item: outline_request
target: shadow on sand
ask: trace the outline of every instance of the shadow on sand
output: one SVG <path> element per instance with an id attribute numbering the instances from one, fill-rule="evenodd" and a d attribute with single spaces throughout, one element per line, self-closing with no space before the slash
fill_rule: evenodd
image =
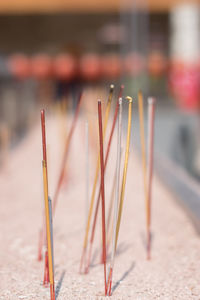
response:
<path id="1" fill-rule="evenodd" d="M 62 284 L 65 274 L 65 271 L 63 271 L 59 280 L 56 287 L 55 293 L 55 297 L 57 300 Z"/>
<path id="2" fill-rule="evenodd" d="M 112 289 L 112 295 L 113 293 L 117 288 L 120 284 L 121 282 L 122 281 L 126 278 L 133 269 L 135 266 L 135 262 L 132 262 L 132 263 L 128 270 L 126 271 L 125 272 L 122 276 L 114 285 Z"/>

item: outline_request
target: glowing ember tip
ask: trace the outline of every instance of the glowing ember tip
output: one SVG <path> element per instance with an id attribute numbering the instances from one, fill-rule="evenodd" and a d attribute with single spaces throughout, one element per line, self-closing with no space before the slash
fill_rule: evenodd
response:
<path id="1" fill-rule="evenodd" d="M 114 84 L 111 84 L 110 87 L 110 91 L 111 93 L 114 89 Z"/>
<path id="2" fill-rule="evenodd" d="M 132 98 L 133 97 L 127 96 L 126 99 L 131 103 L 133 101 Z"/>
<path id="3" fill-rule="evenodd" d="M 150 105 L 155 104 L 156 100 L 154 99 L 156 98 L 150 97 L 148 99 L 148 104 Z"/>

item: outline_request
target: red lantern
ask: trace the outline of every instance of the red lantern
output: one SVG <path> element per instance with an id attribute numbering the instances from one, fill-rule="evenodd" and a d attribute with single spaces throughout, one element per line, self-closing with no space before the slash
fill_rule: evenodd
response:
<path id="1" fill-rule="evenodd" d="M 130 53 L 125 57 L 124 62 L 124 70 L 127 75 L 136 76 L 140 74 L 143 70 L 145 67 L 145 62 L 143 57 L 137 53 L 133 53 L 135 52 L 131 53 Z"/>
<path id="2" fill-rule="evenodd" d="M 40 80 L 50 78 L 52 75 L 52 59 L 47 55 L 43 54 L 39 54 L 39 55 L 34 56 L 31 61 L 31 70 L 32 76 L 33 76 Z"/>
<path id="3" fill-rule="evenodd" d="M 157 77 L 162 76 L 165 72 L 167 68 L 167 61 L 165 57 L 161 52 L 156 51 L 151 53 L 148 59 L 148 70 L 151 76 Z"/>
<path id="4" fill-rule="evenodd" d="M 110 79 L 116 79 L 121 75 L 122 69 L 122 63 L 118 55 L 114 54 L 109 54 L 111 55 L 105 55 L 102 59 L 101 61 L 102 65 L 102 72 L 104 77 Z"/>
<path id="5" fill-rule="evenodd" d="M 25 55 L 21 54 L 17 54 L 10 56 L 8 60 L 8 66 L 10 73 L 18 79 L 25 79 L 29 77 L 30 75 L 30 61 Z"/>
<path id="6" fill-rule="evenodd" d="M 200 86 L 200 69 L 198 65 L 175 61 L 171 66 L 169 74 L 169 81 L 170 89 L 173 95 L 177 101 L 179 107 L 184 110 L 189 111 L 193 111 L 199 109 Z"/>
<path id="7" fill-rule="evenodd" d="M 57 78 L 61 80 L 71 80 L 76 75 L 77 65 L 76 60 L 71 55 L 67 54 L 61 54 L 57 56 L 54 61 L 54 73 L 56 77 Z"/>
<path id="8" fill-rule="evenodd" d="M 84 79 L 89 80 L 96 80 L 100 77 L 101 73 L 101 62 L 99 56 L 95 54 L 85 54 L 80 60 L 80 67 L 79 65 L 80 70 L 80 74 Z"/>

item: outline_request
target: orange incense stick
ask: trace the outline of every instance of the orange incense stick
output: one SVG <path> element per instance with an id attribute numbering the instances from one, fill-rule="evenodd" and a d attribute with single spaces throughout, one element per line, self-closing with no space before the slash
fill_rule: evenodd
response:
<path id="1" fill-rule="evenodd" d="M 94 217 L 92 229 L 90 241 L 90 245 L 88 259 L 85 271 L 85 273 L 87 273 L 89 268 L 91 258 L 92 248 L 94 240 L 95 232 L 96 225 L 98 212 L 100 200 L 101 190 L 101 186 L 100 186 L 96 204 L 95 212 Z M 110 133 L 110 134 L 107 147 L 105 160 L 104 165 L 104 172 L 106 171 L 110 150 L 111 145 L 115 127 L 117 119 L 119 109 L 119 105 L 118 100 L 116 104 L 115 111 L 112 126 Z M 124 88 L 123 84 L 120 88 L 119 97 L 120 98 L 122 94 Z"/>
<path id="2" fill-rule="evenodd" d="M 95 175 L 92 192 L 90 203 L 86 227 L 82 252 L 79 271 L 81 274 L 82 270 L 83 262 L 84 262 L 87 248 L 88 238 L 91 220 L 94 203 L 95 196 L 97 183 L 99 174 L 100 160 L 100 156 L 98 153 L 98 156 L 96 168 Z M 111 85 L 108 99 L 106 107 L 105 117 L 103 131 L 103 140 L 105 137 L 105 135 L 107 127 L 108 120 L 110 112 L 112 97 L 113 95 L 114 85 Z"/>
<path id="3" fill-rule="evenodd" d="M 43 109 L 41 112 L 41 117 L 42 135 L 43 155 L 42 168 L 43 166 L 43 177 L 44 195 L 45 209 L 46 229 L 47 246 L 48 256 L 48 266 L 50 286 L 50 290 L 51 300 L 55 300 L 54 282 L 53 261 L 52 244 L 51 225 L 49 208 L 48 189 L 48 181 L 47 166 L 46 145 L 45 124 L 45 112 Z"/>
<path id="4" fill-rule="evenodd" d="M 147 174 L 146 159 L 146 155 L 145 138 L 144 125 L 143 98 L 141 91 L 138 94 L 139 115 L 140 125 L 140 138 L 141 144 L 142 162 L 143 174 L 144 194 L 145 198 L 146 216 L 146 227 L 147 241 L 147 245 L 148 245 L 150 237 L 150 226 L 149 228 L 150 222 L 150 218 L 149 220 L 150 214 L 150 210 L 148 196 L 147 177 L 146 179 Z M 147 259 L 149 259 L 148 254 L 148 250 L 147 253 Z"/>
<path id="5" fill-rule="evenodd" d="M 101 178 L 101 190 L 102 208 L 102 243 L 103 255 L 104 273 L 105 294 L 106 295 L 107 294 L 106 283 L 106 239 L 105 220 L 105 200 L 104 181 L 104 162 L 103 143 L 103 139 L 102 120 L 101 102 L 102 101 L 98 100 L 98 111 L 99 129 L 99 136 L 100 154 L 100 160 Z"/>
<path id="6" fill-rule="evenodd" d="M 148 98 L 148 169 L 147 167 L 148 173 L 148 199 L 149 205 L 148 203 L 149 208 L 149 212 L 148 210 L 149 215 L 148 218 L 149 222 L 148 226 L 149 226 L 149 233 L 147 241 L 147 256 L 149 260 L 151 257 L 151 205 L 152 191 L 152 187 L 153 167 L 153 163 L 154 143 L 154 130 L 155 110 L 155 99 L 153 98 Z"/>

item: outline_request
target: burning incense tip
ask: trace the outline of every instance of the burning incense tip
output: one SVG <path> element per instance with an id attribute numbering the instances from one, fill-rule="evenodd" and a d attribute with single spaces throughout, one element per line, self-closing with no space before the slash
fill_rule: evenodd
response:
<path id="1" fill-rule="evenodd" d="M 111 84 L 110 87 L 110 92 L 113 92 L 114 88 L 114 84 Z"/>
<path id="2" fill-rule="evenodd" d="M 127 99 L 131 104 L 133 100 L 132 101 L 132 97 L 128 96 L 126 96 L 126 98 L 124 99 Z"/>
<path id="3" fill-rule="evenodd" d="M 142 96 L 142 91 L 140 89 L 138 92 L 138 96 Z"/>
<path id="4" fill-rule="evenodd" d="M 155 104 L 156 100 L 155 98 L 151 97 L 149 97 L 148 100 L 148 104 L 150 105 Z"/>

